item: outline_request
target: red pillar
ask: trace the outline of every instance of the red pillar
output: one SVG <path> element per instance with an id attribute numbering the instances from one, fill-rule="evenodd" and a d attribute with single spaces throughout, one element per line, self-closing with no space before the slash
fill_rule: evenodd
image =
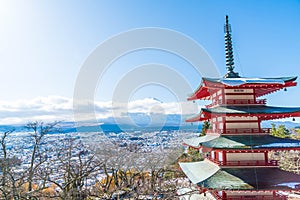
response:
<path id="1" fill-rule="evenodd" d="M 227 195 L 225 191 L 222 191 L 222 199 L 225 200 L 227 199 Z"/>
<path id="2" fill-rule="evenodd" d="M 273 191 L 273 197 L 275 200 L 276 196 L 276 191 Z"/>
<path id="3" fill-rule="evenodd" d="M 262 120 L 258 119 L 258 127 L 260 134 L 262 130 L 261 127 L 261 121 Z"/>
<path id="4" fill-rule="evenodd" d="M 223 151 L 223 155 L 222 153 L 223 159 L 223 165 L 227 165 L 226 155 L 226 151 Z"/>
<path id="5" fill-rule="evenodd" d="M 226 128 L 227 130 L 226 125 L 226 117 L 227 116 L 223 117 L 223 123 L 222 121 L 223 125 L 223 133 L 226 133 Z"/>
<path id="6" fill-rule="evenodd" d="M 265 153 L 264 151 L 265 162 L 267 165 L 268 161 L 268 151 L 266 151 Z"/>

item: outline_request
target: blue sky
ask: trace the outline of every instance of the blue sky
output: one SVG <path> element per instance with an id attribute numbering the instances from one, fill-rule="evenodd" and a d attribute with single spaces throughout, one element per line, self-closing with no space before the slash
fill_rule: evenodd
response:
<path id="1" fill-rule="evenodd" d="M 131 29 L 147 27 L 156 27 L 165 28 L 177 31 L 191 38 L 200 44 L 212 58 L 222 75 L 226 73 L 224 53 L 224 34 L 223 29 L 225 14 L 229 15 L 229 19 L 232 26 L 233 45 L 236 69 L 242 76 L 251 77 L 273 77 L 294 75 L 299 76 L 300 72 L 300 1 L 232 1 L 211 1 L 193 0 L 189 1 L 169 0 L 162 1 L 158 0 L 96 1 L 58 1 L 52 0 L 37 1 L 1 0 L 0 5 L 0 84 L 2 107 L 2 116 L 5 117 L 5 105 L 11 105 L 11 111 L 15 110 L 34 107 L 35 103 L 48 98 L 57 100 L 59 106 L 62 99 L 70 101 L 72 97 L 77 76 L 84 62 L 91 52 L 100 44 L 112 36 Z M 159 51 L 146 50 L 141 52 L 136 52 L 121 58 L 113 64 L 99 82 L 95 97 L 98 102 L 109 101 L 115 86 L 126 73 L 135 67 L 147 63 L 161 63 L 170 66 L 188 80 L 192 88 L 197 89 L 201 78 L 187 62 L 171 54 Z M 158 98 L 164 102 L 172 102 L 177 99 L 167 89 L 153 85 L 149 85 L 132 94 L 132 100 L 137 100 L 152 97 Z M 267 96 L 270 105 L 300 106 L 300 86 L 289 89 L 287 93 L 282 91 Z M 57 112 L 52 108 L 47 107 L 47 112 Z"/>

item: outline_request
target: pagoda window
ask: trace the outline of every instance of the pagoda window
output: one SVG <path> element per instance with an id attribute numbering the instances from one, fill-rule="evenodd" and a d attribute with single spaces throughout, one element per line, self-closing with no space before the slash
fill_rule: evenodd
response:
<path id="1" fill-rule="evenodd" d="M 218 97 L 220 98 L 218 98 L 220 102 L 222 100 L 222 96 L 222 95 Z"/>
<path id="2" fill-rule="evenodd" d="M 219 129 L 223 129 L 223 123 L 219 123 Z"/>
<path id="3" fill-rule="evenodd" d="M 215 152 L 213 151 L 211 151 L 211 158 L 214 159 L 215 159 Z"/>
<path id="4" fill-rule="evenodd" d="M 218 160 L 221 162 L 223 162 L 223 152 L 218 152 Z"/>

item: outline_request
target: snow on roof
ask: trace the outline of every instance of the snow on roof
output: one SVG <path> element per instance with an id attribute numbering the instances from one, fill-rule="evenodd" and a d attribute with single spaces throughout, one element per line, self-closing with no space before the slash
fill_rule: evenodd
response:
<path id="1" fill-rule="evenodd" d="M 246 77 L 240 78 L 202 78 L 205 80 L 212 82 L 216 82 L 221 83 L 228 86 L 237 86 L 245 84 L 285 84 L 285 82 L 294 81 L 298 78 L 295 76 L 291 76 L 293 77 L 288 77 L 270 78 L 244 78 Z"/>
<path id="2" fill-rule="evenodd" d="M 186 175 L 192 183 L 196 184 L 205 180 L 213 175 L 217 172 L 219 171 L 220 167 L 210 161 L 209 161 L 205 159 L 205 160 L 199 162 L 195 162 L 179 163 L 180 166 L 182 170 Z"/>
<path id="3" fill-rule="evenodd" d="M 210 141 L 219 137 L 220 136 L 212 135 L 204 135 L 206 136 L 196 137 L 191 138 L 187 139 L 184 139 L 183 141 L 186 145 L 194 147 L 199 147 L 200 143 L 206 142 Z"/>
<path id="4" fill-rule="evenodd" d="M 249 113 L 258 114 L 272 114 L 291 113 L 298 112 L 300 111 L 300 107 L 280 107 L 268 106 L 264 106 L 258 105 L 260 106 L 219 106 L 211 108 L 202 108 L 201 110 L 211 113 L 230 114 L 245 114 Z"/>
<path id="5" fill-rule="evenodd" d="M 229 189 L 227 190 L 235 189 L 239 190 L 243 189 L 252 189 L 254 188 L 258 190 L 268 190 L 272 189 L 279 190 L 288 190 L 295 189 L 295 185 L 300 181 L 300 175 L 290 172 L 284 171 L 278 168 L 223 168 L 202 183 L 204 187 L 215 189 Z"/>
<path id="6" fill-rule="evenodd" d="M 285 82 L 281 79 L 273 79 L 255 78 L 228 78 L 224 79 L 221 79 L 220 82 L 226 85 L 231 86 L 238 86 L 243 84 L 254 83 L 272 84 L 284 84 Z"/>
<path id="7" fill-rule="evenodd" d="M 268 135 L 243 135 L 242 137 L 240 136 L 222 136 L 213 140 L 203 143 L 203 146 L 213 148 L 232 148 L 241 149 L 258 148 L 288 148 L 292 147 L 295 148 L 299 148 L 300 146 L 300 140 L 289 139 L 285 138 L 280 138 Z"/>
<path id="8" fill-rule="evenodd" d="M 300 140 L 299 142 L 295 142 L 291 143 L 293 142 L 287 143 L 288 142 L 277 143 L 273 143 L 261 145 L 255 146 L 252 148 L 293 148 L 298 147 L 299 149 L 300 145 Z"/>

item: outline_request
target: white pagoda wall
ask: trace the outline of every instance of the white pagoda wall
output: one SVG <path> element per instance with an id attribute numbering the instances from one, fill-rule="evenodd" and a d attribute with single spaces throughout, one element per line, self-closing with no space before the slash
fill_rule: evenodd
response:
<path id="1" fill-rule="evenodd" d="M 224 90 L 225 94 L 224 96 L 225 100 L 241 100 L 239 99 L 248 100 L 253 100 L 255 99 L 254 90 L 252 89 L 226 89 Z"/>
<path id="2" fill-rule="evenodd" d="M 234 117 L 226 116 L 225 121 L 226 119 L 226 129 L 237 129 L 242 128 L 240 129 L 246 128 L 250 129 L 248 128 L 258 129 L 259 127 L 259 122 L 257 117 L 256 116 L 238 117 Z"/>
<path id="3" fill-rule="evenodd" d="M 229 161 L 240 161 L 253 160 L 257 161 L 258 160 L 265 160 L 265 156 L 264 153 L 226 153 L 226 160 Z"/>
<path id="4" fill-rule="evenodd" d="M 225 93 L 254 93 L 253 89 L 225 89 Z"/>
<path id="5" fill-rule="evenodd" d="M 249 128 L 257 128 L 255 129 L 259 128 L 259 126 L 258 122 L 240 122 L 236 123 L 226 123 L 226 129 L 241 129 L 246 128 L 244 129 Z"/>
<path id="6" fill-rule="evenodd" d="M 225 99 L 234 99 L 232 100 L 237 99 L 244 99 L 249 100 L 247 99 L 252 100 L 254 99 L 254 95 L 225 95 Z"/>
<path id="7" fill-rule="evenodd" d="M 253 120 L 251 121 L 257 120 L 259 119 L 255 116 L 248 116 L 238 117 L 226 116 L 226 121 L 246 121 Z"/>

